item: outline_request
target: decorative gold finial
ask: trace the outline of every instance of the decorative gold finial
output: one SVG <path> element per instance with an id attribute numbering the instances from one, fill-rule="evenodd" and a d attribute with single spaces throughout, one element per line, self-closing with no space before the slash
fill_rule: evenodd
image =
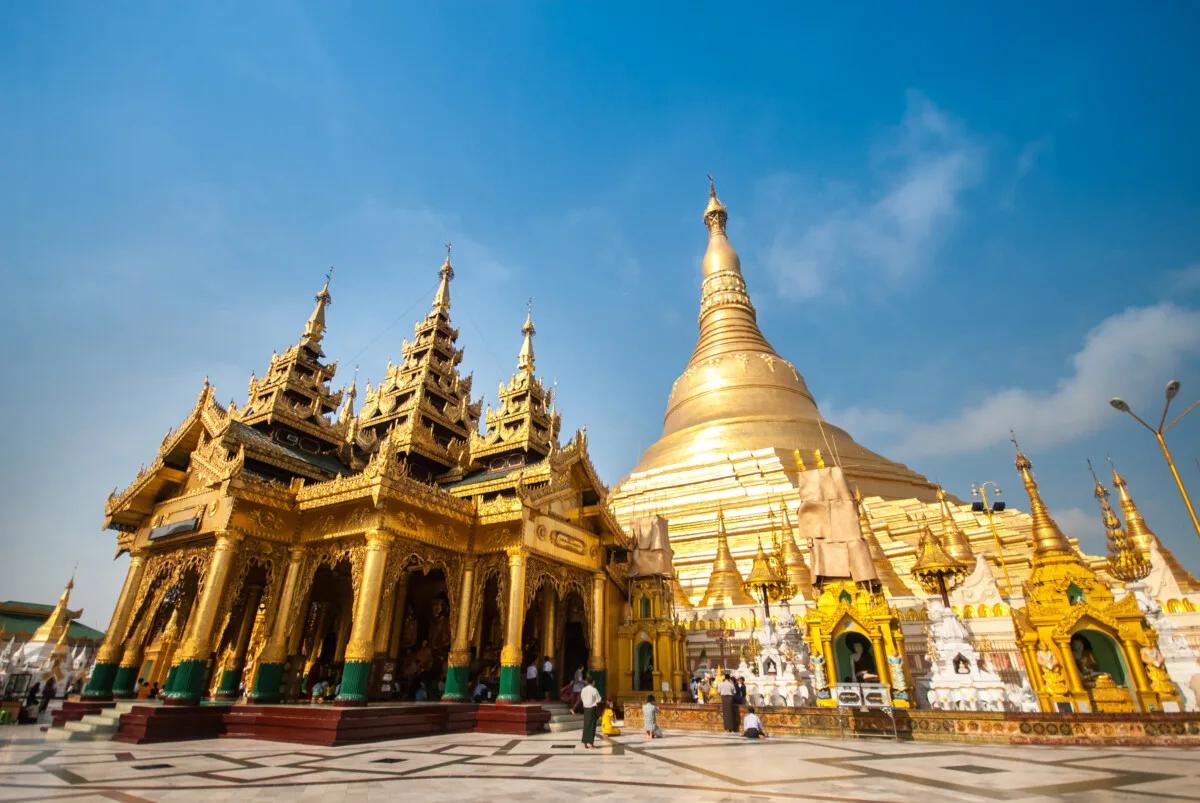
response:
<path id="1" fill-rule="evenodd" d="M 1030 500 L 1030 511 L 1032 519 L 1032 533 L 1035 559 L 1053 557 L 1069 557 L 1079 559 L 1067 539 L 1049 513 L 1031 472 L 1032 464 L 1019 447 L 1014 433 L 1010 433 L 1016 452 L 1015 466 L 1020 474 Z"/>
<path id="2" fill-rule="evenodd" d="M 949 608 L 948 591 L 967 575 L 967 565 L 949 554 L 937 537 L 926 523 L 918 546 L 918 557 L 911 573 L 928 593 L 938 592 L 944 605 Z"/>
<path id="3" fill-rule="evenodd" d="M 816 467 L 816 468 L 821 469 L 827 468 L 825 463 L 820 449 L 818 448 L 813 450 L 813 455 Z"/>
<path id="4" fill-rule="evenodd" d="M 796 467 L 799 472 L 804 472 L 808 470 L 805 464 L 801 453 L 799 449 L 793 449 L 793 455 Z"/>
<path id="5" fill-rule="evenodd" d="M 727 209 L 717 196 L 715 188 L 715 182 L 712 175 L 708 174 L 710 189 L 710 197 L 704 212 L 703 217 L 705 224 L 713 234 L 719 233 L 724 234 L 725 227 L 728 216 Z"/>
<path id="6" fill-rule="evenodd" d="M 433 302 L 433 312 L 448 312 L 450 308 L 450 294 L 449 290 L 450 282 L 455 275 L 451 261 L 452 242 L 446 242 L 446 258 L 439 270 L 439 284 Z"/>
<path id="7" fill-rule="evenodd" d="M 1134 541 L 1122 526 L 1109 501 L 1109 490 L 1100 482 L 1088 458 L 1088 468 L 1094 479 L 1094 494 L 1100 506 L 1102 519 L 1106 532 L 1108 551 L 1107 563 L 1110 574 L 1124 582 L 1134 582 L 1145 578 L 1151 571 L 1152 567 L 1147 554 L 1143 553 Z"/>
<path id="8" fill-rule="evenodd" d="M 331 266 L 325 275 L 324 284 L 314 298 L 316 302 L 314 309 L 306 323 L 301 342 L 302 344 L 319 350 L 319 344 L 326 330 L 325 308 L 332 303 L 332 299 L 329 288 L 334 268 Z"/>
<path id="9" fill-rule="evenodd" d="M 532 372 L 534 368 L 533 336 L 536 332 L 532 319 L 532 298 L 530 298 L 527 305 L 527 316 L 522 327 L 523 341 L 518 357 L 518 370 Z"/>

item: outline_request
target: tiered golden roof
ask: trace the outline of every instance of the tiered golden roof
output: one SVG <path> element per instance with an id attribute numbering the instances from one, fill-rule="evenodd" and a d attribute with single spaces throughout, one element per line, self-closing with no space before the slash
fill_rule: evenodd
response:
<path id="1" fill-rule="evenodd" d="M 754 605 L 754 601 L 745 591 L 743 579 L 733 559 L 730 551 L 722 513 L 718 510 L 717 519 L 717 552 L 706 590 L 699 607 L 730 607 L 738 605 Z"/>
<path id="2" fill-rule="evenodd" d="M 553 390 L 545 387 L 535 373 L 533 338 L 535 333 L 531 307 L 522 328 L 523 338 L 517 361 L 517 370 L 507 384 L 501 382 L 498 393 L 500 404 L 495 410 L 489 409 L 485 417 L 486 432 L 482 436 L 473 430 L 470 441 L 470 461 L 472 465 L 485 465 L 496 470 L 511 464 L 520 465 L 545 456 L 555 449 L 561 425 L 560 415 L 553 408 Z"/>
<path id="3" fill-rule="evenodd" d="M 482 403 L 470 399 L 472 378 L 460 376 L 457 366 L 462 362 L 463 351 L 455 346 L 459 333 L 450 323 L 450 282 L 454 275 L 449 253 L 439 271 L 439 283 L 430 312 L 414 328 L 414 341 L 403 341 L 401 362 L 397 365 L 389 363 L 384 379 L 373 390 L 368 383 L 359 417 L 358 446 L 370 453 L 389 431 L 411 474 L 419 478 L 431 479 L 454 467 L 467 465 L 470 435 L 477 430 Z"/>
<path id="4" fill-rule="evenodd" d="M 1118 493 L 1121 507 L 1125 520 L 1125 528 L 1132 545 L 1149 560 L 1152 545 L 1160 553 L 1172 576 L 1184 593 L 1200 593 L 1200 581 L 1180 563 L 1174 554 L 1168 549 L 1148 526 L 1128 490 L 1127 482 L 1114 466 L 1112 470 L 1112 482 Z"/>
<path id="5" fill-rule="evenodd" d="M 325 364 L 320 343 L 326 331 L 325 311 L 331 300 L 328 277 L 315 298 L 316 303 L 299 341 L 281 355 L 273 352 L 266 374 L 261 379 L 252 374 L 247 391 L 247 403 L 239 410 L 232 402 L 228 409 L 231 416 L 245 425 L 269 432 L 272 439 L 284 446 L 315 454 L 334 455 L 342 448 L 345 440 L 344 426 L 330 421 L 329 417 L 342 403 L 343 393 L 333 391 L 329 384 L 336 372 L 337 363 Z"/>

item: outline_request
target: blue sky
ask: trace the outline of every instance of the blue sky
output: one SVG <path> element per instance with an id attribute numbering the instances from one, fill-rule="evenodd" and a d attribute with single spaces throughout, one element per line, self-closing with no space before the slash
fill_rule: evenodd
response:
<path id="1" fill-rule="evenodd" d="M 478 393 L 489 400 L 514 366 L 526 298 L 534 297 L 539 371 L 557 380 L 566 430 L 587 424 L 598 469 L 613 484 L 658 435 L 666 394 L 694 344 L 707 172 L 715 174 L 765 334 L 802 371 L 827 415 L 865 443 L 966 495 L 972 480 L 995 479 L 1024 507 L 1006 434 L 1016 428 L 1057 518 L 1093 552 L 1103 548 L 1084 458 L 1115 457 L 1152 525 L 1191 567 L 1200 569 L 1200 547 L 1150 436 L 1106 406 L 1117 393 L 1157 418 L 1163 383 L 1178 376 L 1185 404 L 1200 393 L 1200 57 L 1200 11 L 1190 3 L 1056 5 L 1002 17 L 992 4 L 799 8 L 789 3 L 736 15 L 728 4 L 240 4 L 59 4 L 9 5 L 0 14 L 0 260 L 6 293 L 8 443 L 0 462 L 0 536 L 10 561 L 0 598 L 52 600 L 77 561 L 86 622 L 104 627 L 125 569 L 99 525 L 106 493 L 126 483 L 189 408 L 207 373 L 223 398 L 243 398 L 247 377 L 298 336 L 325 268 L 336 265 L 326 351 L 341 364 L 338 380 L 377 378 L 430 300 L 446 239 L 455 241 L 454 315 Z M 1200 412 L 1170 433 L 1185 478 L 1200 496 Z"/>

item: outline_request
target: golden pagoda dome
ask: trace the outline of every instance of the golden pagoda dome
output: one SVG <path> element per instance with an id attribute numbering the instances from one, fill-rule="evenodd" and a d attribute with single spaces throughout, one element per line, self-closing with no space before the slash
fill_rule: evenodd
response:
<path id="1" fill-rule="evenodd" d="M 824 420 L 801 374 L 793 364 L 779 355 L 761 333 L 741 269 L 740 259 L 726 233 L 727 209 L 710 183 L 710 195 L 703 217 L 710 238 L 701 266 L 701 296 L 698 339 L 688 365 L 671 388 L 660 439 L 646 450 L 632 475 L 710 460 L 717 456 L 770 448 L 785 457 L 798 447 L 808 454 L 819 448 L 834 456 L 848 477 L 874 496 L 934 500 L 934 486 L 925 478 L 905 466 L 882 457 L 857 444 L 846 432 Z"/>

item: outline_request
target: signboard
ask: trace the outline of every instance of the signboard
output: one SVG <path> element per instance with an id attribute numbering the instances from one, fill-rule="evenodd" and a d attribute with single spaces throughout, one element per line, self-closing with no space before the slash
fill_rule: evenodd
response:
<path id="1" fill-rule="evenodd" d="M 706 637 L 717 639 L 724 638 L 729 638 L 733 637 L 735 631 L 731 630 L 715 629 L 706 630 Z"/>

